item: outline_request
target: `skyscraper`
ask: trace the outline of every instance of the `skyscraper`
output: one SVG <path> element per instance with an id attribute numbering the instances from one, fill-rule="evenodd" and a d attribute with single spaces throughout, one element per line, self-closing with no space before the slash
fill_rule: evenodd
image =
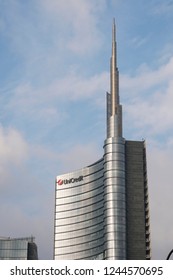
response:
<path id="1" fill-rule="evenodd" d="M 108 260 L 143 259 L 150 259 L 150 239 L 149 218 L 148 195 L 145 141 L 129 141 L 123 138 L 122 131 L 122 107 L 119 100 L 119 75 L 117 66 L 115 21 L 113 22 L 112 35 L 112 53 L 110 67 L 110 93 L 107 93 L 107 135 L 104 145 L 104 150 L 103 157 L 95 163 L 76 171 L 57 176 L 56 180 L 55 213 L 54 238 L 54 259 L 103 259 Z"/>

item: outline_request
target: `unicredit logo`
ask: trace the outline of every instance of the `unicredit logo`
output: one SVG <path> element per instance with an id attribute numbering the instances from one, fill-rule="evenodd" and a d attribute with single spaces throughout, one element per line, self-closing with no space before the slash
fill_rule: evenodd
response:
<path id="1" fill-rule="evenodd" d="M 77 178 L 63 179 L 65 180 L 59 179 L 57 182 L 57 184 L 60 185 L 73 183 L 83 181 L 83 176 L 80 176 Z"/>
<path id="2" fill-rule="evenodd" d="M 62 185 L 63 184 L 63 180 L 60 179 L 57 181 L 58 185 Z"/>

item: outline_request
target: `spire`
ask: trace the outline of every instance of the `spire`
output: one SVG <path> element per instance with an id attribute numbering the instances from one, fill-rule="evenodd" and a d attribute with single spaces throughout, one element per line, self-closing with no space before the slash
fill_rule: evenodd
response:
<path id="1" fill-rule="evenodd" d="M 116 34 L 115 19 L 113 19 L 112 32 L 112 52 L 110 64 L 110 93 L 107 93 L 107 138 L 112 137 L 122 137 L 122 107 L 119 103 L 119 74 L 117 66 L 116 42 Z"/>
<path id="2" fill-rule="evenodd" d="M 112 100 L 112 115 L 115 115 L 117 112 L 117 105 L 119 104 L 119 100 L 118 77 L 117 61 L 116 48 L 116 34 L 115 19 L 113 19 L 112 34 L 112 54 L 111 61 L 110 78 L 111 86 L 110 84 Z"/>

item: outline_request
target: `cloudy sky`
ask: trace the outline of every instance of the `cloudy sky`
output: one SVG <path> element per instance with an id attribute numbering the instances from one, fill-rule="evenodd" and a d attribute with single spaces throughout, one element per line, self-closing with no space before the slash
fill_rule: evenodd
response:
<path id="1" fill-rule="evenodd" d="M 52 259 L 53 251 L 54 185 L 56 175 L 85 166 L 102 157 L 103 151 L 103 142 L 105 138 L 105 92 L 109 90 L 109 63 L 111 52 L 111 36 L 112 20 L 115 16 L 117 31 L 118 57 L 118 65 L 120 73 L 120 96 L 123 107 L 124 125 L 124 138 L 131 140 L 137 140 L 146 139 L 147 147 L 148 173 L 151 217 L 152 259 L 164 259 L 173 247 L 172 184 L 173 150 L 173 35 L 172 29 L 173 23 L 173 1 L 169 0 L 34 0 L 27 1 L 19 0 L 0 0 L 0 179 L 0 236 L 9 236 L 14 237 L 35 235 L 38 246 L 40 259 Z"/>

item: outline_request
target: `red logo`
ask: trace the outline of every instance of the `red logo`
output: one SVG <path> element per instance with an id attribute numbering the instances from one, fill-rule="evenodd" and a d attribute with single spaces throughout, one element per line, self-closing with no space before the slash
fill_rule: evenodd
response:
<path id="1" fill-rule="evenodd" d="M 60 178 L 57 182 L 58 185 L 62 185 L 63 184 L 63 180 L 61 179 Z"/>

